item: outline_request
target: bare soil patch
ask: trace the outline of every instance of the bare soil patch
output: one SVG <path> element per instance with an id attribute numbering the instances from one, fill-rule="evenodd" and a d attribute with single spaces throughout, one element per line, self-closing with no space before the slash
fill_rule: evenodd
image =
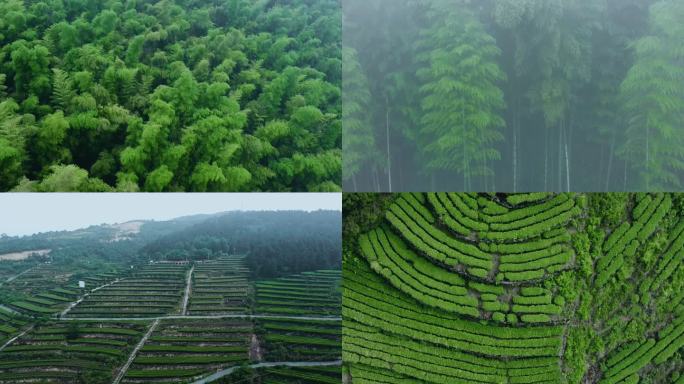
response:
<path id="1" fill-rule="evenodd" d="M 38 255 L 43 256 L 49 254 L 51 251 L 51 249 L 41 249 L 37 250 L 32 250 L 17 252 L 9 253 L 0 255 L 0 261 L 15 261 L 27 259 L 30 255 Z"/>

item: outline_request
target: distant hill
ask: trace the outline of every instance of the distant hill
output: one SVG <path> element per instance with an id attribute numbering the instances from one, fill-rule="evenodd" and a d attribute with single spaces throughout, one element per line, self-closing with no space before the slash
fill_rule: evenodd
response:
<path id="1" fill-rule="evenodd" d="M 123 223 L 102 224 L 71 231 L 55 231 L 20 237 L 0 237 L 0 255 L 39 249 L 51 249 L 50 257 L 77 264 L 101 261 L 108 264 L 134 264 L 145 263 L 151 260 L 201 260 L 227 254 L 246 254 L 248 266 L 256 277 L 269 277 L 318 269 L 341 268 L 341 211 L 237 211 L 221 213 L 185 216 L 166 221 L 135 220 Z"/>
<path id="2" fill-rule="evenodd" d="M 247 254 L 249 268 L 257 276 L 273 276 L 285 273 L 292 273 L 315 269 L 340 268 L 341 252 L 341 211 L 316 211 L 312 212 L 294 211 L 252 211 L 250 212 L 233 212 L 215 215 L 200 223 L 162 237 L 146 245 L 141 252 L 153 259 L 163 259 L 174 260 L 210 258 L 218 253 Z"/>
<path id="3" fill-rule="evenodd" d="M 71 246 L 74 242 L 91 243 L 97 243 L 127 240 L 144 243 L 156 238 L 201 222 L 212 216 L 203 214 L 197 215 L 185 216 L 166 221 L 142 220 L 134 220 L 122 223 L 106 223 L 68 231 L 49 231 L 26 236 L 0 236 L 0 253 L 21 252 L 27 250 L 42 248 L 59 248 Z"/>

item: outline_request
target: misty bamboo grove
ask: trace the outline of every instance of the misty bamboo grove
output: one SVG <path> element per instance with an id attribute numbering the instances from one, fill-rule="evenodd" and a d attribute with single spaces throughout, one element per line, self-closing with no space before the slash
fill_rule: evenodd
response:
<path id="1" fill-rule="evenodd" d="M 677 190 L 684 187 L 684 27 L 684 0 L 343 0 L 343 110 L 344 190 L 381 191 L 469 190 L 474 191 L 564 191 Z"/>
<path id="2" fill-rule="evenodd" d="M 341 9 L 339 0 L 0 0 L 0 191 L 339 191 L 341 182 Z"/>

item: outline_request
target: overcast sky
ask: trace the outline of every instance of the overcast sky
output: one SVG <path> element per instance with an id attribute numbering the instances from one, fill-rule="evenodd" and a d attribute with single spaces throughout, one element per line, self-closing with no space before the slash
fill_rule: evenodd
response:
<path id="1" fill-rule="evenodd" d="M 337 193 L 227 193 L 223 194 L 199 193 L 160 193 L 156 194 L 136 193 L 30 193 L 1 193 L 0 198 L 0 234 L 4 233 L 11 236 L 24 235 L 57 230 L 72 230 L 105 223 L 110 224 L 140 219 L 149 220 L 166 220 L 186 215 L 214 213 L 236 210 L 341 210 L 341 194 Z"/>

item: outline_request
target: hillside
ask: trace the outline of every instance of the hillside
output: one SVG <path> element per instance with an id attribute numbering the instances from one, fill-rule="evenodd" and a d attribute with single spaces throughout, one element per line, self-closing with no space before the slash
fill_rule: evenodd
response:
<path id="1" fill-rule="evenodd" d="M 253 273 L 259 276 L 272 276 L 315 269 L 340 268 L 341 240 L 340 225 L 341 219 L 340 211 L 317 211 L 313 212 L 293 211 L 280 211 L 278 212 L 233 212 L 216 215 L 202 222 L 180 231 L 168 234 L 146 245 L 141 252 L 151 258 L 169 260 L 201 259 L 211 257 L 214 253 L 229 252 L 247 255 L 247 263 Z"/>
<path id="2" fill-rule="evenodd" d="M 0 261 L 0 383 L 36 381 L 64 384 L 145 383 L 149 382 L 186 383 L 205 378 L 230 382 L 267 374 L 283 383 L 329 383 L 340 375 L 341 355 L 341 327 L 340 212 L 324 211 L 311 212 L 283 211 L 279 212 L 231 212 L 219 214 L 190 216 L 163 222 L 138 220 L 119 224 L 105 224 L 75 231 L 53 232 L 21 238 L 2 238 L 0 243 L 6 248 L 44 244 L 52 249 L 48 254 L 32 256 L 27 259 Z"/>

